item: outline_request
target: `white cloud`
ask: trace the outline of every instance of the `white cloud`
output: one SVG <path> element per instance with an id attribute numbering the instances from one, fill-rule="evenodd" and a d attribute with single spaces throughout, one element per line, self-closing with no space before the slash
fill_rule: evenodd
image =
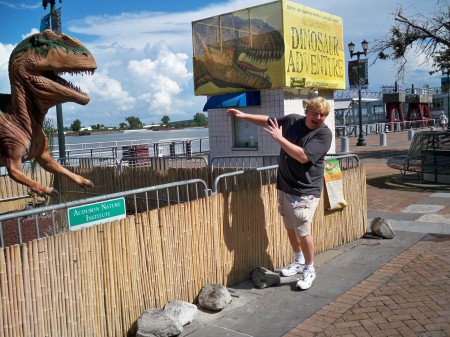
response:
<path id="1" fill-rule="evenodd" d="M 117 80 L 109 76 L 106 70 L 95 73 L 94 75 L 81 78 L 76 77 L 72 79 L 73 83 L 81 87 L 81 89 L 89 94 L 91 101 L 95 101 L 100 106 L 108 105 L 110 110 L 126 110 L 134 107 L 135 102 L 135 98 L 131 97 L 127 91 L 122 88 L 122 84 Z"/>
<path id="2" fill-rule="evenodd" d="M 41 7 L 42 5 L 41 3 L 37 3 L 33 5 L 19 4 L 11 2 L 4 1 L 0 1 L 0 5 L 3 5 L 14 9 L 21 10 L 33 10 Z"/>
<path id="3" fill-rule="evenodd" d="M 4 44 L 0 43 L 0 93 L 10 93 L 10 84 L 8 74 L 8 68 L 9 58 L 11 53 L 15 46 L 10 44 Z"/>
<path id="4" fill-rule="evenodd" d="M 177 95 L 181 94 L 188 86 L 193 76 L 187 69 L 186 64 L 189 57 L 185 54 L 172 52 L 164 42 L 158 49 L 158 53 L 154 59 L 148 58 L 137 60 L 131 60 L 128 64 L 128 69 L 130 80 L 138 85 L 134 87 L 134 91 L 140 98 L 141 102 L 145 103 L 147 107 L 146 111 L 158 114 L 167 114 L 174 110 L 174 105 L 177 100 Z"/>

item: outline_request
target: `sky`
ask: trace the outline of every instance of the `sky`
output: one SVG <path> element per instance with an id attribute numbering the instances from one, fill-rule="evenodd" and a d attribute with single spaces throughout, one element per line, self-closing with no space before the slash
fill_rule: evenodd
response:
<path id="1" fill-rule="evenodd" d="M 197 112 L 202 112 L 207 97 L 194 95 L 192 56 L 192 41 L 191 22 L 205 18 L 270 2 L 270 0 L 172 0 L 168 1 L 152 0 L 111 1 L 80 0 L 57 0 L 55 8 L 62 8 L 62 32 L 78 39 L 93 53 L 97 63 L 97 70 L 93 76 L 75 77 L 63 76 L 89 94 L 91 101 L 85 106 L 69 103 L 63 105 L 63 124 L 68 127 L 77 118 L 83 126 L 101 124 L 108 126 L 117 126 L 130 116 L 138 117 L 145 124 L 159 123 L 165 114 L 173 121 L 192 119 Z M 341 17 L 343 22 L 345 54 L 346 62 L 351 60 L 346 45 L 352 41 L 356 45 L 355 50 L 361 50 L 361 43 L 365 38 L 369 43 L 369 50 L 376 40 L 383 39 L 394 22 L 393 13 L 400 4 L 410 16 L 420 13 L 426 16 L 437 10 L 437 0 L 380 0 L 310 1 L 291 0 L 297 3 Z M 8 60 L 12 50 L 24 37 L 39 31 L 40 18 L 49 12 L 49 5 L 45 11 L 40 0 L 0 0 L 0 93 L 10 93 L 8 74 Z M 429 76 L 429 65 L 423 65 L 420 59 L 410 54 L 405 79 L 398 84 L 404 88 L 429 86 L 435 88 L 440 86 L 440 73 Z M 394 85 L 396 78 L 396 69 L 391 61 L 377 61 L 369 70 L 369 91 L 379 92 L 382 85 Z M 56 126 L 56 113 L 53 107 L 48 114 Z M 374 57 L 369 52 L 369 65 Z"/>

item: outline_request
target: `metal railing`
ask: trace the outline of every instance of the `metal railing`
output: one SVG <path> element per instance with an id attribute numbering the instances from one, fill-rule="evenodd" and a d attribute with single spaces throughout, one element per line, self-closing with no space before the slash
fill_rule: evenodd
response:
<path id="1" fill-rule="evenodd" d="M 339 160 L 340 168 L 343 172 L 345 170 L 349 170 L 357 167 L 361 165 L 361 162 L 359 158 L 356 154 L 330 154 L 332 155 L 327 155 L 326 154 L 325 159 L 335 159 Z"/>
<path id="2" fill-rule="evenodd" d="M 181 169 L 188 168 L 192 168 L 207 167 L 207 158 L 200 156 L 175 156 L 161 157 L 143 156 L 138 157 L 124 157 L 119 161 L 118 166 L 120 169 L 124 167 L 151 167 L 158 170 L 165 170 L 170 168 Z"/>
<path id="3" fill-rule="evenodd" d="M 210 167 L 218 167 L 222 168 L 229 167 L 247 168 L 252 168 L 273 165 L 278 164 L 278 154 L 274 154 L 272 155 L 258 155 L 236 156 L 221 156 L 215 157 L 210 160 Z"/>
<path id="4" fill-rule="evenodd" d="M 262 174 L 268 171 L 272 171 L 272 173 L 276 173 L 278 169 L 278 165 L 273 165 L 271 166 L 241 170 L 225 173 L 218 176 L 214 179 L 212 191 L 213 194 L 219 193 L 219 184 L 221 181 L 225 181 L 223 185 L 224 187 L 222 192 L 228 191 L 228 187 L 229 185 L 226 180 L 229 178 L 233 178 L 233 182 L 232 185 L 234 190 L 239 190 L 239 185 L 236 178 L 242 175 L 249 174 L 258 173 L 258 179 L 255 183 L 253 179 L 250 182 L 250 188 L 253 187 L 265 185 L 264 181 L 268 184 L 272 184 L 272 176 L 270 173 L 266 175 L 266 180 L 263 179 L 263 175 Z"/>
<path id="5" fill-rule="evenodd" d="M 180 200 L 180 189 L 184 188 L 188 189 L 193 184 L 198 198 L 200 194 L 198 187 L 201 184 L 204 198 L 209 195 L 209 190 L 206 183 L 200 179 L 192 179 L 190 180 L 175 182 L 165 184 L 104 195 L 52 205 L 0 215 L 0 248 L 5 247 L 3 232 L 3 224 L 9 220 L 15 220 L 17 226 L 18 244 L 23 245 L 22 230 L 22 222 L 29 217 L 34 218 L 34 223 L 36 230 L 36 239 L 41 238 L 40 216 L 50 214 L 52 232 L 45 235 L 55 235 L 60 230 L 62 225 L 68 224 L 67 211 L 69 208 L 122 197 L 134 204 L 134 213 L 138 212 L 137 203 L 139 199 L 144 200 L 146 207 L 146 211 L 150 210 L 149 203 L 155 200 L 158 210 L 162 202 L 166 206 L 176 203 L 189 202 L 189 197 L 184 200 Z M 155 192 L 155 197 L 151 198 L 150 192 Z M 56 211 L 62 211 L 59 215 Z M 176 191 L 171 193 L 171 189 Z M 128 208 L 127 212 L 131 213 Z M 189 196 L 189 192 L 185 195 Z M 159 193 L 163 191 L 166 193 Z"/>
<path id="6" fill-rule="evenodd" d="M 411 129 L 423 129 L 433 127 L 435 127 L 437 124 L 435 119 L 430 119 L 426 120 L 407 121 L 399 122 L 392 122 L 364 124 L 362 124 L 363 129 L 362 132 L 364 135 L 377 134 L 389 132 L 400 132 Z M 359 125 L 349 125 L 341 126 L 337 125 L 335 128 L 335 137 L 359 136 Z"/>
<path id="7" fill-rule="evenodd" d="M 257 173 L 258 180 L 256 182 L 260 187 L 264 184 L 270 184 L 276 182 L 276 175 L 278 168 L 278 163 L 277 165 L 249 168 L 221 174 L 214 178 L 212 188 L 211 187 L 212 193 L 219 193 L 220 191 L 219 183 L 225 180 L 223 187 L 223 192 L 227 191 L 229 185 L 226 180 L 232 178 L 233 191 L 239 188 L 237 177 L 243 175 L 253 174 Z M 333 154 L 331 155 L 326 155 L 324 159 L 337 159 L 339 162 L 341 170 L 349 170 L 357 167 L 361 165 L 361 162 L 356 154 Z M 216 159 L 220 160 L 227 157 L 220 157 L 211 159 L 211 163 L 215 163 Z M 250 187 L 255 184 L 254 180 L 250 180 Z M 238 156 L 234 157 L 228 157 L 231 158 L 238 158 Z M 268 158 L 273 156 L 264 156 Z M 266 176 L 263 176 L 264 172 Z M 276 156 L 277 160 L 278 156 Z"/>
<path id="8" fill-rule="evenodd" d="M 88 156 L 90 157 L 79 157 L 59 158 L 58 161 L 60 164 L 66 167 L 92 168 L 93 167 L 118 167 L 118 160 L 114 157 L 94 157 Z"/>
<path id="9" fill-rule="evenodd" d="M 149 140 L 133 140 L 123 141 L 101 142 L 73 144 L 66 145 L 66 158 L 87 157 L 95 158 L 108 157 L 116 158 L 118 160 L 135 150 L 140 150 L 145 151 L 146 156 L 162 157 L 165 156 L 192 155 L 205 153 L 209 151 L 209 137 L 204 137 L 200 138 L 163 140 L 156 142 Z M 53 158 L 58 159 L 59 155 L 58 151 L 52 151 Z"/>

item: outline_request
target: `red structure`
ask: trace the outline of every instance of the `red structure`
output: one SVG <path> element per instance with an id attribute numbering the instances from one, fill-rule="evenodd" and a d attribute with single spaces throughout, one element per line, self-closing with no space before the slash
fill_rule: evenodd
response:
<path id="1" fill-rule="evenodd" d="M 393 127 L 398 125 L 394 123 L 400 122 L 402 123 L 401 127 L 403 128 L 408 127 L 410 123 L 406 123 L 406 125 L 402 122 L 411 122 L 416 121 L 423 122 L 423 126 L 427 126 L 431 118 L 431 113 L 429 105 L 432 101 L 432 95 L 425 89 L 414 90 L 414 86 L 411 88 L 411 93 L 397 92 L 397 86 L 395 86 L 393 90 L 382 94 L 386 110 L 386 121 L 388 124 L 389 130 L 392 131 Z M 404 117 L 403 107 L 405 102 L 408 104 L 406 120 Z"/>
<path id="2" fill-rule="evenodd" d="M 403 92 L 399 92 L 395 90 L 395 91 L 383 93 L 383 100 L 386 105 L 386 122 L 388 123 L 385 131 L 394 131 L 395 125 L 397 125 L 393 123 L 400 122 L 404 122 L 403 105 L 405 101 L 405 95 Z"/>
<path id="3" fill-rule="evenodd" d="M 403 122 L 404 118 L 402 106 L 402 102 L 386 102 L 386 109 L 387 115 L 386 113 L 386 118 L 389 123 L 394 122 Z"/>
<path id="4" fill-rule="evenodd" d="M 422 126 L 427 126 L 431 118 L 431 114 L 429 105 L 432 101 L 432 96 L 425 89 L 421 89 L 420 93 L 416 93 L 413 89 L 412 91 L 413 93 L 406 96 L 406 101 L 408 105 L 407 121 L 423 121 Z"/>
<path id="5" fill-rule="evenodd" d="M 407 119 L 408 121 L 417 120 L 426 120 L 431 119 L 431 114 L 430 109 L 428 105 L 428 103 L 414 102 L 409 102 L 408 105 L 408 110 Z"/>

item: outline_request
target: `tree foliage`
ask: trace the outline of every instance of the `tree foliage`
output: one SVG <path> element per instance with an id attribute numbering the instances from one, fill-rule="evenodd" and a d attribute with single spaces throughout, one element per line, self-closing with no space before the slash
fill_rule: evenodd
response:
<path id="1" fill-rule="evenodd" d="M 48 149 L 50 154 L 52 155 L 52 153 L 54 146 L 54 140 L 53 136 L 56 131 L 57 131 L 53 125 L 53 120 L 49 118 L 45 118 L 43 124 L 43 130 L 46 136 L 48 144 Z"/>
<path id="2" fill-rule="evenodd" d="M 166 115 L 162 117 L 161 121 L 163 125 L 169 125 L 167 124 L 171 121 L 170 120 L 169 116 Z"/>
<path id="3" fill-rule="evenodd" d="M 129 125 L 129 129 L 139 129 L 143 128 L 143 124 L 138 117 L 132 116 L 125 118 Z"/>
<path id="4" fill-rule="evenodd" d="M 194 122 L 194 124 L 197 126 L 204 126 L 208 125 L 208 122 L 205 114 L 201 113 L 197 113 L 193 116 Z"/>
<path id="5" fill-rule="evenodd" d="M 99 124 L 91 125 L 91 129 L 94 130 L 98 131 L 103 130 L 104 130 L 107 128 L 103 125 L 105 124 L 101 124 L 97 123 Z"/>
<path id="6" fill-rule="evenodd" d="M 70 129 L 74 132 L 79 132 L 81 128 L 81 121 L 79 119 L 75 119 L 77 120 L 74 120 L 70 127 Z"/>
<path id="7" fill-rule="evenodd" d="M 431 73 L 437 72 L 442 70 L 447 71 L 450 65 L 450 7 L 446 0 L 437 0 L 437 10 L 429 17 L 419 13 L 409 17 L 402 6 L 398 7 L 394 13 L 395 23 L 390 29 L 385 39 L 376 41 L 373 51 L 378 54 L 375 60 L 380 59 L 386 59 L 393 60 L 397 67 L 399 78 L 403 78 L 407 61 L 407 55 L 411 50 L 416 57 L 422 56 L 424 60 L 422 64 L 432 62 L 433 71 Z"/>

